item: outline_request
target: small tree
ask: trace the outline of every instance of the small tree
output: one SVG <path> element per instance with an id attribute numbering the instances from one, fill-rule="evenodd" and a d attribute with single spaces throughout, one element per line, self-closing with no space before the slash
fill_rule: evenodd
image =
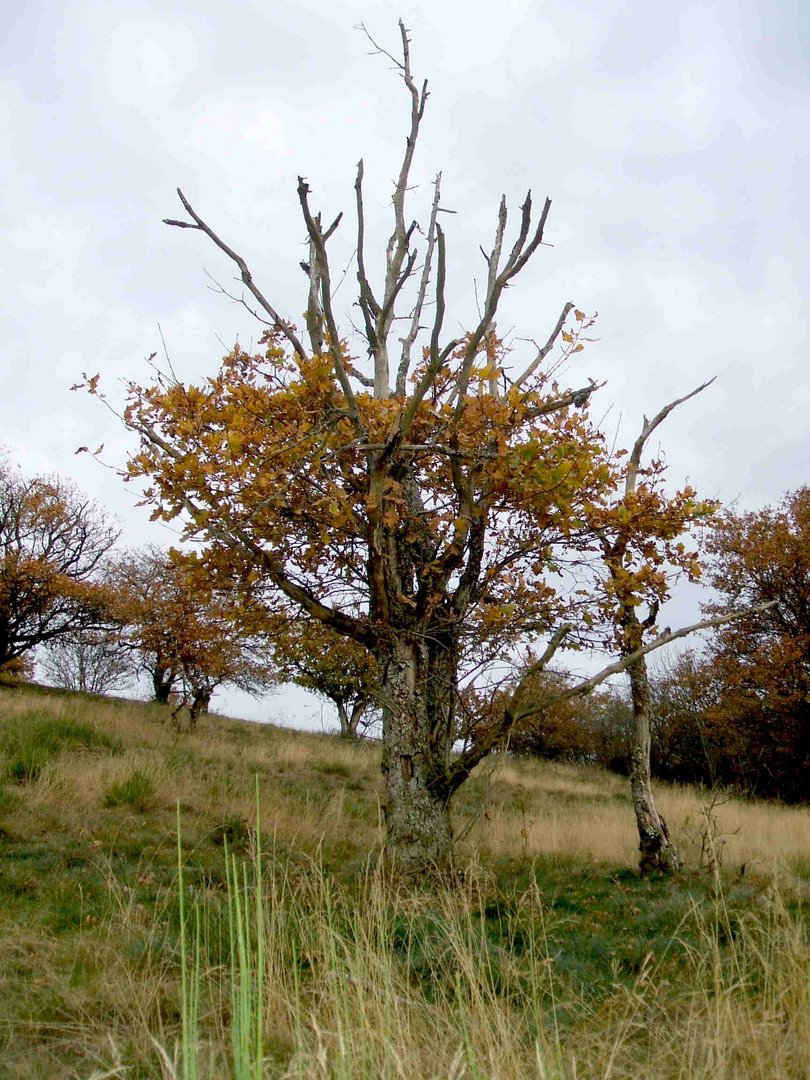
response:
<path id="1" fill-rule="evenodd" d="M 406 215 L 413 161 L 427 100 L 427 84 L 413 80 L 408 33 L 400 23 L 402 56 L 395 60 L 409 102 L 409 130 L 393 197 L 393 228 L 383 247 L 379 277 L 368 255 L 362 161 L 355 180 L 357 300 L 369 363 L 353 354 L 338 328 L 328 244 L 342 217 L 327 226 L 311 204 L 311 187 L 300 177 L 297 192 L 308 239 L 306 337 L 276 311 L 246 263 L 178 192 L 188 219 L 167 224 L 201 232 L 237 265 L 251 309 L 266 323 L 262 354 L 233 349 L 216 375 L 200 386 L 186 386 L 163 374 L 152 387 L 131 386 L 124 420 L 141 442 L 129 465 L 129 477 L 147 480 L 146 496 L 159 519 L 185 518 L 187 535 L 206 541 L 208 560 L 249 586 L 258 580 L 291 615 L 299 612 L 374 654 L 381 675 L 375 693 L 383 718 L 383 763 L 388 850 L 406 876 L 446 867 L 451 855 L 450 799 L 480 761 L 507 740 L 512 726 L 549 706 L 531 695 L 531 682 L 561 649 L 604 640 L 609 613 L 589 592 L 601 534 L 624 513 L 614 496 L 624 477 L 587 413 L 595 381 L 566 390 L 554 374 L 586 346 L 591 319 L 567 302 L 547 335 L 521 359 L 511 355 L 496 331 L 496 318 L 503 295 L 542 246 L 552 203 L 546 199 L 537 217 L 530 193 L 524 199 L 514 239 L 507 240 L 507 199 L 500 200 L 493 242 L 484 255 L 484 278 L 469 332 L 449 337 L 445 332 L 447 249 L 442 226 L 441 176 L 436 176 L 422 229 Z M 537 661 L 517 684 L 496 723 L 488 711 L 468 727 L 465 749 L 454 754 L 462 694 L 496 665 L 517 666 L 517 644 L 539 643 Z M 649 641 L 590 679 L 559 692 L 561 698 L 583 694 L 658 645 Z M 664 526 L 647 515 L 626 525 L 645 569 L 644 531 L 659 535 Z M 650 575 L 649 596 L 661 583 Z M 657 513 L 671 512 L 660 499 Z"/>
<path id="2" fill-rule="evenodd" d="M 147 676 L 151 682 L 154 701 L 168 705 L 171 693 L 181 676 L 181 668 L 176 645 L 176 628 L 183 625 L 183 606 L 178 617 L 175 601 L 176 587 L 168 554 L 154 546 L 122 552 L 107 568 L 107 579 L 116 596 L 116 614 L 119 621 L 119 640 L 131 653 L 136 671 Z"/>
<path id="3" fill-rule="evenodd" d="M 56 477 L 25 479 L 6 463 L 0 460 L 0 666 L 32 653 L 36 647 L 82 631 L 109 627 L 109 595 L 97 580 L 102 562 L 119 535 L 102 510 L 67 481 Z"/>
<path id="4" fill-rule="evenodd" d="M 207 711 L 214 691 L 225 683 L 253 693 L 260 693 L 273 681 L 269 666 L 250 637 L 234 619 L 234 608 L 228 597 L 212 588 L 196 560 L 152 547 L 128 552 L 112 562 L 107 577 L 117 596 L 115 612 L 121 626 L 120 639 L 137 658 L 136 665 L 151 679 L 155 700 L 168 705 L 173 694 L 180 699 L 177 710 L 187 706 L 193 724 L 199 715 Z"/>
<path id="5" fill-rule="evenodd" d="M 728 783 L 724 762 L 733 750 L 734 734 L 719 728 L 713 718 L 719 699 L 720 685 L 714 665 L 708 657 L 689 649 L 675 658 L 658 660 L 650 679 L 653 708 L 652 739 L 652 774 L 663 779 L 681 783 L 700 784 L 714 788 Z"/>
<path id="6" fill-rule="evenodd" d="M 283 615 L 270 619 L 266 635 L 273 662 L 275 678 L 280 682 L 293 683 L 328 700 L 336 708 L 341 736 L 349 739 L 358 737 L 374 720 L 378 711 L 374 703 L 381 676 L 376 661 L 369 651 L 350 639 L 337 634 L 321 623 L 303 616 L 291 617 Z"/>
<path id="7" fill-rule="evenodd" d="M 696 501 L 695 491 L 688 487 L 671 499 L 666 499 L 661 490 L 662 462 L 654 461 L 646 468 L 642 466 L 642 454 L 651 435 L 676 407 L 705 389 L 710 383 L 705 383 L 684 397 L 667 404 L 650 422 L 646 418 L 627 461 L 623 489 L 611 520 L 598 530 L 606 574 L 606 605 L 614 620 L 616 646 L 623 657 L 631 657 L 640 652 L 646 637 L 659 635 L 656 624 L 660 603 L 668 597 L 673 570 L 696 581 L 700 573 L 697 552 L 687 550 L 681 538 L 692 523 L 714 512 L 716 504 Z M 639 836 L 641 872 L 653 870 L 671 873 L 679 869 L 680 857 L 665 820 L 657 808 L 652 788 L 651 757 L 651 731 L 653 703 L 645 654 L 640 654 L 627 665 L 635 723 L 635 738 L 630 757 L 631 794 Z M 646 608 L 643 619 L 638 613 Z"/>

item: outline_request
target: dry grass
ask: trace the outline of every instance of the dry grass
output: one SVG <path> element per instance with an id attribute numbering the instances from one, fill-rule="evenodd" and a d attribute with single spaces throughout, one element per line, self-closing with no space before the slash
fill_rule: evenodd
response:
<path id="1" fill-rule="evenodd" d="M 500 856 L 518 852 L 527 857 L 564 855 L 601 864 L 635 866 L 639 846 L 626 779 L 591 767 L 508 760 L 495 766 L 486 782 L 485 808 L 471 829 L 468 849 L 485 850 Z M 802 887 L 810 877 L 810 807 L 793 807 L 722 795 L 713 806 L 711 794 L 690 787 L 656 784 L 656 799 L 688 866 L 700 867 L 703 842 L 714 818 L 714 843 L 723 865 L 739 872 L 778 876 L 786 886 Z"/>
<path id="2" fill-rule="evenodd" d="M 0 786 L 0 1078 L 67 1080 L 109 1077 L 220 1078 L 239 1075 L 230 1061 L 234 1010 L 224 844 L 249 868 L 255 857 L 255 780 L 260 786 L 264 902 L 255 925 L 262 925 L 264 1065 L 255 1075 L 277 1078 L 548 1080 L 806 1080 L 810 1073 L 809 957 L 802 903 L 810 876 L 810 810 L 734 800 L 713 807 L 725 869 L 713 876 L 700 869 L 704 800 L 693 790 L 660 786 L 658 798 L 691 867 L 681 881 L 643 882 L 634 872 L 637 843 L 625 779 L 596 770 L 504 758 L 481 770 L 460 793 L 455 819 L 464 836 L 459 857 L 472 863 L 460 891 L 398 893 L 373 866 L 381 842 L 379 747 L 208 717 L 195 735 L 175 731 L 155 707 L 21 690 L 0 695 L 0 769 L 43 722 L 53 737 L 29 781 Z M 183 896 L 200 917 L 199 985 L 201 1006 L 194 1071 L 176 1055 L 182 1014 L 175 820 L 180 802 L 185 850 Z M 259 895 L 249 876 L 244 880 L 243 909 L 252 911 Z M 127 802 L 128 783 L 140 775 L 147 797 Z M 111 804 L 110 789 L 126 794 Z"/>

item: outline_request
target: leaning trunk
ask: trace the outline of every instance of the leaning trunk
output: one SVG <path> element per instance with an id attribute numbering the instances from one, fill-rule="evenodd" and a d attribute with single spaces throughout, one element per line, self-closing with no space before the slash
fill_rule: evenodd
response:
<path id="1" fill-rule="evenodd" d="M 652 791 L 650 758 L 651 754 L 650 722 L 651 718 L 651 699 L 646 661 L 643 657 L 627 668 L 630 679 L 635 727 L 635 737 L 630 760 L 631 793 L 640 841 L 640 870 L 642 874 L 657 871 L 669 874 L 675 873 L 680 865 L 679 854 L 670 837 L 666 822 L 657 809 Z"/>
<path id="2" fill-rule="evenodd" d="M 437 675 L 435 663 L 429 663 L 424 643 L 397 642 L 387 666 L 383 682 L 383 772 L 386 786 L 385 813 L 387 850 L 399 875 L 410 880 L 444 874 L 450 870 L 452 846 L 448 790 L 446 782 L 447 748 L 446 718 L 442 712 L 441 694 L 436 695 Z M 455 675 L 448 655 L 439 666 L 447 669 L 443 674 Z"/>

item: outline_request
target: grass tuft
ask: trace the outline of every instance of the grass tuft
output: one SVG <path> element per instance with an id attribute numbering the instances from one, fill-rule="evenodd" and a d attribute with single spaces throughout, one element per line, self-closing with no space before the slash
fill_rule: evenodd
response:
<path id="1" fill-rule="evenodd" d="M 3 762 L 3 771 L 6 778 L 14 783 L 31 784 L 38 780 L 48 762 L 64 750 L 109 750 L 114 748 L 114 741 L 98 731 L 90 724 L 69 718 L 53 717 L 40 710 L 32 710 L 16 716 L 12 722 L 0 729 L 0 758 Z"/>
<path id="2" fill-rule="evenodd" d="M 140 812 L 144 812 L 148 808 L 150 800 L 155 791 L 155 783 L 153 779 L 140 769 L 135 769 L 130 775 L 120 782 L 109 784 L 105 789 L 103 803 L 105 807 L 113 807 L 127 805 Z"/>

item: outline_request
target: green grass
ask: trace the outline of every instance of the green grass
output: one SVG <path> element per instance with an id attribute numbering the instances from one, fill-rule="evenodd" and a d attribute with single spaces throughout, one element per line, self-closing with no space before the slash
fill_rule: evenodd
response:
<path id="1" fill-rule="evenodd" d="M 0 1056 L 0 1077 L 57 1080 L 79 1077 L 288 1078 L 516 1078 L 686 1080 L 805 1080 L 810 1073 L 807 922 L 808 833 L 792 810 L 766 809 L 805 840 L 771 872 L 741 847 L 727 870 L 713 876 L 694 863 L 679 879 L 641 879 L 604 827 L 606 805 L 631 814 L 623 789 L 607 775 L 522 763 L 462 790 L 457 819 L 475 822 L 483 806 L 493 813 L 469 834 L 460 886 L 447 892 L 431 886 L 405 892 L 389 881 L 380 858 L 379 749 L 369 745 L 351 748 L 326 738 L 204 717 L 195 736 L 175 733 L 160 710 L 127 702 L 20 690 L 0 692 Z M 556 806 L 567 823 L 581 816 L 589 836 L 603 829 L 599 858 L 538 848 L 536 837 Z M 39 747 L 39 769 L 19 774 L 22 747 Z"/>
<path id="2" fill-rule="evenodd" d="M 13 721 L 0 727 L 0 754 L 4 760 L 4 775 L 7 780 L 22 783 L 31 783 L 38 779 L 47 763 L 65 749 L 110 750 L 115 749 L 115 742 L 99 732 L 90 724 L 69 718 L 53 718 L 43 709 L 34 709 L 19 713 Z"/>
<path id="3" fill-rule="evenodd" d="M 128 805 L 141 812 L 147 809 L 151 797 L 155 790 L 155 781 L 140 769 L 136 769 L 121 782 L 109 784 L 104 793 L 104 806 L 109 807 Z"/>

